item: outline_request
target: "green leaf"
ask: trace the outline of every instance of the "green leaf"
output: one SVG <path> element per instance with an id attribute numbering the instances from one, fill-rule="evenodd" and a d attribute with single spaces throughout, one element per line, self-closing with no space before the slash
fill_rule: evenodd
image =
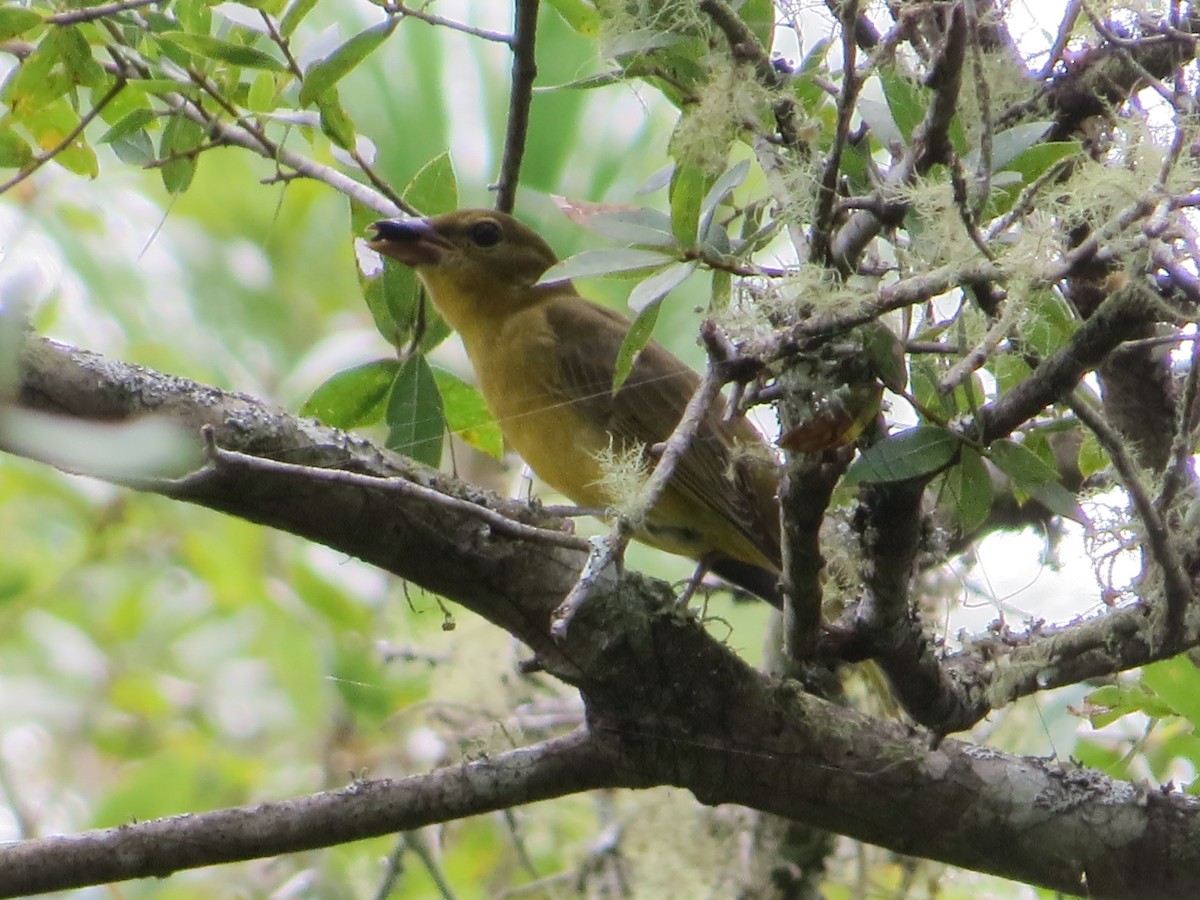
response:
<path id="1" fill-rule="evenodd" d="M 444 433 L 444 417 L 442 399 L 429 364 L 423 355 L 415 354 L 403 362 L 396 374 L 388 399 L 386 417 L 388 428 L 387 447 L 428 465 L 436 467 L 440 463 Z"/>
<path id="2" fill-rule="evenodd" d="M 156 117 L 152 111 L 143 107 L 135 109 L 111 126 L 97 142 L 102 144 L 111 143 L 126 138 L 137 132 L 142 131 L 149 125 L 154 122 Z"/>
<path id="3" fill-rule="evenodd" d="M 1060 474 L 1049 464 L 1031 449 L 1010 439 L 1001 439 L 992 443 L 988 450 L 988 455 L 1001 471 L 1008 475 L 1016 485 L 1026 490 L 1041 484 L 1057 482 Z"/>
<path id="4" fill-rule="evenodd" d="M 872 372 L 887 388 L 898 393 L 903 391 L 908 381 L 906 358 L 903 345 L 892 331 L 879 320 L 860 326 L 864 350 L 871 363 Z"/>
<path id="5" fill-rule="evenodd" d="M 676 165 L 672 173 L 669 191 L 672 229 L 678 243 L 684 246 L 690 246 L 694 240 L 699 222 L 703 199 L 715 179 L 708 175 L 699 167 L 689 163 L 680 162 Z"/>
<path id="6" fill-rule="evenodd" d="M 972 448 L 963 447 L 959 464 L 946 473 L 944 496 L 950 503 L 961 530 L 965 534 L 971 534 L 985 522 L 990 511 L 994 495 L 991 478 L 981 454 Z"/>
<path id="7" fill-rule="evenodd" d="M 1170 659 L 1150 664 L 1142 669 L 1142 682 L 1177 713 L 1185 718 L 1195 727 L 1200 726 L 1200 671 L 1185 654 Z"/>
<path id="8" fill-rule="evenodd" d="M 1049 463 L 1028 447 L 1008 439 L 994 441 L 988 449 L 988 455 L 995 465 L 1011 479 L 1015 490 L 1036 500 L 1057 515 L 1084 523 L 1087 521 L 1074 496 L 1061 483 L 1058 471 Z"/>
<path id="9" fill-rule="evenodd" d="M 427 215 L 434 215 L 455 210 L 458 206 L 458 190 L 456 176 L 449 152 L 446 150 L 433 157 L 420 168 L 403 190 L 402 195 L 407 202 Z"/>
<path id="10" fill-rule="evenodd" d="M 775 5 L 773 0 L 747 0 L 739 5 L 734 3 L 735 8 L 742 19 L 755 35 L 766 53 L 770 55 L 775 28 Z"/>
<path id="11" fill-rule="evenodd" d="M 33 152 L 27 141 L 9 127 L 0 127 L 0 167 L 9 168 L 19 168 L 24 166 L 33 159 Z"/>
<path id="12" fill-rule="evenodd" d="M 356 130 L 352 121 L 342 106 L 336 90 L 330 90 L 316 99 L 320 117 L 321 132 L 338 146 L 347 150 L 354 150 L 356 143 Z"/>
<path id="13" fill-rule="evenodd" d="M 169 194 L 181 193 L 190 185 L 198 163 L 197 157 L 193 155 L 184 155 L 200 146 L 204 136 L 203 130 L 200 125 L 181 115 L 175 115 L 169 119 L 164 129 L 160 144 L 160 159 L 171 159 L 160 167 L 160 171 L 164 186 Z"/>
<path id="14" fill-rule="evenodd" d="M 256 48 L 219 39 L 208 35 L 178 31 L 164 32 L 159 37 L 209 59 L 219 60 L 240 67 L 281 72 L 287 71 L 286 65 L 269 54 Z"/>
<path id="15" fill-rule="evenodd" d="M 117 158 L 126 164 L 141 167 L 145 167 L 155 160 L 154 147 L 148 132 L 144 130 L 139 130 L 111 141 L 110 145 Z"/>
<path id="16" fill-rule="evenodd" d="M 98 161 L 94 151 L 85 141 L 82 134 L 78 134 L 69 142 L 63 145 L 66 139 L 79 125 L 80 119 L 78 114 L 63 97 L 47 105 L 25 121 L 39 147 L 45 152 L 55 151 L 54 161 L 71 172 L 93 178 L 98 174 Z"/>
<path id="17" fill-rule="evenodd" d="M 1006 167 L 1008 163 L 1022 153 L 1032 148 L 1055 125 L 1050 120 L 1022 124 L 998 133 L 994 136 L 992 144 L 991 173 L 999 172 Z M 968 153 L 963 162 L 971 172 L 977 169 L 980 162 L 980 152 L 978 149 Z"/>
<path id="18" fill-rule="evenodd" d="M 373 424 L 383 419 L 387 397 L 402 363 L 395 359 L 387 358 L 377 360 L 337 372 L 320 385 L 301 407 L 301 415 L 313 417 L 332 427 L 349 430 Z"/>
<path id="19" fill-rule="evenodd" d="M 585 37 L 594 38 L 598 36 L 600 31 L 601 17 L 595 5 L 587 0 L 547 0 L 549 6 L 554 9 L 565 22 L 574 30 Z"/>
<path id="20" fill-rule="evenodd" d="M 958 439 L 945 429 L 935 426 L 921 425 L 888 437 L 866 450 L 848 469 L 844 480 L 847 485 L 898 481 L 929 475 L 940 470 L 953 460 L 960 447 Z"/>
<path id="21" fill-rule="evenodd" d="M 93 57 L 91 48 L 78 26 L 67 26 L 60 29 L 59 37 L 61 42 L 62 59 L 68 76 L 73 83 L 90 87 L 94 87 L 102 82 L 105 78 L 104 70 Z"/>
<path id="22" fill-rule="evenodd" d="M 889 66 L 882 69 L 879 74 L 891 119 L 905 144 L 910 142 L 914 128 L 924 120 L 929 91 L 916 85 L 893 66 Z M 877 135 L 882 142 L 883 136 Z"/>
<path id="23" fill-rule="evenodd" d="M 716 181 L 701 202 L 695 239 L 696 243 L 704 242 L 712 225 L 716 211 L 727 195 L 743 183 L 750 169 L 749 160 L 742 160 L 725 171 Z"/>
<path id="24" fill-rule="evenodd" d="M 42 18 L 40 14 L 31 10 L 14 6 L 0 7 L 0 41 L 13 38 L 41 24 Z"/>
<path id="25" fill-rule="evenodd" d="M 627 244 L 660 247 L 677 247 L 678 245 L 672 232 L 670 217 L 660 211 L 649 208 L 597 213 L 588 217 L 584 224 L 591 230 L 610 239 Z"/>
<path id="26" fill-rule="evenodd" d="M 644 307 L 635 319 L 623 340 L 617 355 L 614 371 L 612 390 L 614 394 L 619 391 L 631 372 L 636 356 L 651 340 L 661 306 L 661 302 L 654 302 Z"/>
<path id="27" fill-rule="evenodd" d="M 827 38 L 822 38 L 816 42 L 803 59 L 791 79 L 791 88 L 797 103 L 803 111 L 811 115 L 828 101 L 828 95 L 818 82 L 817 76 L 823 72 L 825 55 L 832 42 Z"/>
<path id="28" fill-rule="evenodd" d="M 1061 347 L 1078 328 L 1078 323 L 1067 304 L 1051 289 L 1043 289 L 1031 294 L 1027 302 L 1027 314 L 1022 322 L 1021 335 L 1031 349 L 1043 358 L 1050 355 Z"/>
<path id="29" fill-rule="evenodd" d="M 1026 184 L 1033 182 L 1061 160 L 1081 152 L 1083 144 L 1079 141 L 1060 141 L 1043 143 L 1029 148 L 1010 160 L 1003 170 L 1019 173 Z"/>
<path id="30" fill-rule="evenodd" d="M 1082 477 L 1086 479 L 1105 469 L 1109 464 L 1108 456 L 1103 450 L 1094 434 L 1090 431 L 1084 431 L 1078 452 L 1077 463 Z"/>
<path id="31" fill-rule="evenodd" d="M 989 359 L 986 367 L 995 377 L 998 389 L 1002 393 L 1009 391 L 1032 374 L 1032 370 L 1025 360 L 1012 354 L 1000 354 Z"/>
<path id="32" fill-rule="evenodd" d="M 277 88 L 275 78 L 269 71 L 260 71 L 251 82 L 247 97 L 246 105 L 249 110 L 256 112 L 268 112 L 274 109 L 276 104 Z"/>
<path id="33" fill-rule="evenodd" d="M 58 30 L 52 30 L 6 79 L 0 92 L 0 102 L 6 105 L 13 116 L 23 120 L 38 117 L 47 105 L 63 95 L 71 86 L 62 65 L 62 39 Z"/>
<path id="34" fill-rule="evenodd" d="M 312 64 L 306 72 L 299 96 L 300 106 L 308 106 L 342 79 L 385 41 L 399 23 L 401 16 L 391 16 L 385 20 L 360 32 L 341 45 L 326 57 Z"/>
<path id="35" fill-rule="evenodd" d="M 291 36 L 305 17 L 309 14 L 316 5 L 319 0 L 294 0 L 283 16 L 279 26 L 279 30 L 282 36 L 286 38 Z"/>
<path id="36" fill-rule="evenodd" d="M 651 275 L 635 286 L 628 299 L 628 305 L 633 311 L 640 313 L 649 305 L 656 304 L 692 274 L 698 266 L 698 261 L 687 261 L 674 263 Z"/>
<path id="37" fill-rule="evenodd" d="M 432 366 L 433 375 L 442 398 L 446 425 L 451 432 L 476 449 L 499 460 L 504 456 L 503 435 L 479 391 L 448 370 Z"/>
<path id="38" fill-rule="evenodd" d="M 660 267 L 676 261 L 675 257 L 662 252 L 632 248 L 614 248 L 597 250 L 585 250 L 557 263 L 544 273 L 535 284 L 542 285 L 558 283 L 576 278 L 597 277 L 618 273 Z"/>

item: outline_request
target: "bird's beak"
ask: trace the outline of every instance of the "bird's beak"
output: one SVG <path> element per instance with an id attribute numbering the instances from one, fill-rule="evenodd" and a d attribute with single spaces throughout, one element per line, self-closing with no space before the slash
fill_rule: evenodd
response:
<path id="1" fill-rule="evenodd" d="M 367 243 L 375 251 L 410 266 L 432 265 L 438 263 L 444 251 L 450 248 L 451 244 L 427 219 L 417 218 L 388 219 L 375 222 L 371 227 L 375 232 L 375 237 Z"/>

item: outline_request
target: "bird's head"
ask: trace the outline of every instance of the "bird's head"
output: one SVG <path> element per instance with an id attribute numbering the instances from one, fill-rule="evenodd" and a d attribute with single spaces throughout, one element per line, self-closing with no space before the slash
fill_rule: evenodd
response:
<path id="1" fill-rule="evenodd" d="M 483 209 L 467 209 L 427 218 L 387 219 L 374 223 L 375 236 L 368 246 L 382 254 L 412 267 L 427 287 L 435 304 L 450 321 L 458 317 L 456 307 L 468 304 L 467 312 L 484 312 L 488 304 L 509 309 L 541 293 L 530 290 L 540 276 L 558 260 L 554 252 L 536 232 L 508 214 Z"/>

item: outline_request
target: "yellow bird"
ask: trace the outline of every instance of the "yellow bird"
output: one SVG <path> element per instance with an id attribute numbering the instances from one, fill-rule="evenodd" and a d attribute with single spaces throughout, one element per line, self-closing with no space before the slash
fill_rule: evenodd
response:
<path id="1" fill-rule="evenodd" d="M 481 393 L 509 443 L 544 481 L 581 506 L 606 509 L 614 501 L 602 487 L 601 454 L 640 447 L 650 468 L 655 464 L 650 448 L 670 438 L 699 382 L 699 375 L 658 343 L 650 342 L 637 356 L 627 380 L 614 395 L 612 385 L 617 354 L 631 323 L 619 314 L 580 296 L 569 281 L 544 285 L 535 283 L 558 260 L 552 248 L 535 232 L 509 215 L 486 210 L 462 210 L 435 217 L 376 221 L 371 248 L 413 268 L 445 321 L 459 334 L 475 370 Z M 774 468 L 735 451 L 739 445 L 764 444 L 758 432 L 743 418 L 725 423 L 717 410 L 708 415 L 635 537 L 651 546 L 699 560 L 716 574 L 779 606 L 780 525 Z"/>

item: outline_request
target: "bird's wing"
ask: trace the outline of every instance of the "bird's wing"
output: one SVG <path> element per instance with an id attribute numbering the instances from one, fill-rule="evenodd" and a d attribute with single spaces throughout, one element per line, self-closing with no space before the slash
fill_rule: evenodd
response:
<path id="1" fill-rule="evenodd" d="M 557 338 L 552 342 L 557 354 L 557 389 L 565 400 L 617 438 L 650 446 L 667 440 L 681 418 L 699 383 L 699 375 L 654 340 L 637 355 L 631 373 L 615 397 L 612 391 L 612 377 L 619 348 L 630 323 L 619 314 L 575 295 L 567 295 L 547 307 L 547 323 Z M 776 566 L 780 557 L 779 523 L 772 476 L 747 472 L 745 465 L 731 465 L 736 444 L 761 443 L 761 435 L 744 419 L 722 422 L 719 408 L 708 413 L 687 451 L 677 463 L 672 485 L 717 512 L 732 524 Z"/>

